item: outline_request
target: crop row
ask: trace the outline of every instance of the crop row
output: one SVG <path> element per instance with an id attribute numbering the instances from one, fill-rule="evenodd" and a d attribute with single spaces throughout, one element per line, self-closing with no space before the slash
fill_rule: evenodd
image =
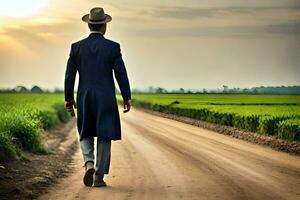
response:
<path id="1" fill-rule="evenodd" d="M 246 114 L 233 112 L 226 112 L 223 110 L 212 109 L 201 107 L 203 108 L 187 108 L 177 107 L 172 104 L 167 105 L 163 105 L 155 103 L 133 99 L 134 106 L 161 112 L 166 113 L 178 115 L 206 121 L 218 124 L 235 127 L 243 129 L 261 134 L 268 135 L 273 135 L 281 139 L 296 140 L 300 141 L 300 116 L 298 115 L 277 114 L 267 115 L 263 115 L 254 113 L 250 114 Z"/>

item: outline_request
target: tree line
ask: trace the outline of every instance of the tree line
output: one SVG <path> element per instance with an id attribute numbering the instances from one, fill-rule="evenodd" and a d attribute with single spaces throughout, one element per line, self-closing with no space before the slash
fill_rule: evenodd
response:
<path id="1" fill-rule="evenodd" d="M 165 88 L 161 87 L 156 87 L 150 86 L 145 89 L 141 89 L 133 88 L 131 93 L 142 93 L 165 94 L 268 94 L 291 95 L 300 95 L 300 85 L 290 86 L 264 86 L 248 88 L 230 87 L 226 85 L 223 85 L 222 88 L 214 89 L 205 89 L 198 90 L 186 89 L 182 88 L 169 90 Z M 12 88 L 0 89 L 0 93 L 63 93 L 65 90 L 57 88 L 53 90 L 43 89 L 36 85 L 31 88 L 27 88 L 24 86 L 19 86 Z M 116 92 L 119 93 L 119 89 L 116 89 Z"/>
<path id="2" fill-rule="evenodd" d="M 295 95 L 300 95 L 300 85 L 288 86 L 264 86 L 248 88 L 231 87 L 224 85 L 223 84 L 222 88 L 214 89 L 206 89 L 196 90 L 180 88 L 178 89 L 168 90 L 164 88 L 160 87 L 155 87 L 151 86 L 146 89 L 140 90 L 142 89 L 133 89 L 133 93 L 146 93 L 167 94 L 264 94 Z"/>
<path id="3" fill-rule="evenodd" d="M 40 87 L 36 85 L 31 88 L 28 88 L 24 86 L 20 85 L 21 86 L 18 86 L 14 88 L 4 88 L 0 89 L 0 93 L 61 93 L 65 92 L 63 90 L 58 88 L 53 90 L 43 89 Z"/>

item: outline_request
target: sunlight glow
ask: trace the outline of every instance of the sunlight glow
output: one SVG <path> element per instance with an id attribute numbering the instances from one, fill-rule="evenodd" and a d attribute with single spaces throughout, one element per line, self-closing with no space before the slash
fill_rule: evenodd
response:
<path id="1" fill-rule="evenodd" d="M 48 5 L 48 0 L 0 0 L 0 18 L 1 16 L 12 17 L 22 17 L 31 16 L 37 14 L 40 10 Z"/>

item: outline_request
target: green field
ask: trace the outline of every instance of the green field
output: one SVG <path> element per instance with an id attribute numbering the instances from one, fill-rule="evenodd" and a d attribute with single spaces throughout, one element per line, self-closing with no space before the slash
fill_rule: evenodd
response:
<path id="1" fill-rule="evenodd" d="M 133 94 L 133 98 L 134 106 L 153 110 L 161 112 L 185 116 L 214 123 L 241 128 L 262 134 L 271 135 L 275 135 L 276 137 L 291 140 L 300 140 L 300 96 L 256 95 L 232 95 L 218 94 L 219 95 L 206 94 Z M 22 154 L 23 150 L 42 154 L 45 150 L 42 145 L 41 138 L 43 130 L 53 127 L 59 122 L 68 120 L 70 116 L 64 109 L 63 104 L 64 100 L 62 94 L 0 94 L 0 162 Z M 122 100 L 119 95 L 117 100 Z"/>
<path id="2" fill-rule="evenodd" d="M 153 110 L 161 112 L 185 116 L 210 122 L 244 129 L 262 134 L 273 135 L 279 138 L 291 140 L 299 140 L 300 128 L 300 96 L 274 95 L 248 95 L 226 94 L 133 94 L 133 102 L 135 106 Z"/>
<path id="3" fill-rule="evenodd" d="M 43 153 L 45 150 L 42 145 L 41 138 L 42 131 L 55 125 L 60 121 L 65 121 L 69 119 L 69 114 L 65 112 L 63 104 L 64 100 L 63 95 L 59 94 L 0 94 L 0 160 L 1 162 L 21 154 L 22 151 L 25 150 L 37 153 Z"/>

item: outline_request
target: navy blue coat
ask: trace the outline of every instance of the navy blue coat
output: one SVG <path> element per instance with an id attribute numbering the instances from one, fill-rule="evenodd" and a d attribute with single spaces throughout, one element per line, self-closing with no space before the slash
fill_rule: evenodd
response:
<path id="1" fill-rule="evenodd" d="M 79 82 L 76 99 L 77 103 L 77 126 L 80 137 L 80 139 L 87 137 L 98 137 L 103 140 L 121 140 L 121 130 L 119 113 L 115 93 L 115 86 L 113 76 L 113 70 L 121 92 L 124 101 L 131 100 L 131 94 L 130 87 L 126 70 L 122 57 L 119 44 L 107 39 L 100 33 L 91 33 L 87 38 L 72 44 L 65 74 L 65 100 L 70 101 L 74 99 L 74 85 L 77 70 L 79 74 Z"/>

